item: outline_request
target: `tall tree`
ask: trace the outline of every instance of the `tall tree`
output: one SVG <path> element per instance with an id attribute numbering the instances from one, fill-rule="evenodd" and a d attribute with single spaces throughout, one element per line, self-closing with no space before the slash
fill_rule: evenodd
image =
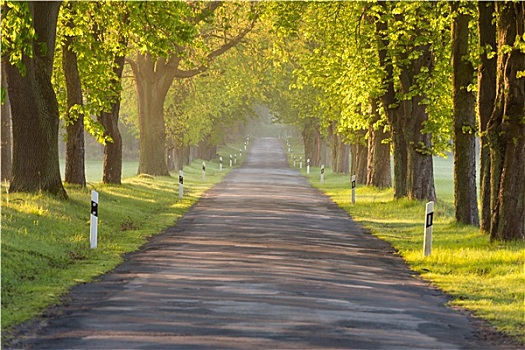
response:
<path id="1" fill-rule="evenodd" d="M 7 55 L 9 62 L 6 68 L 7 82 L 12 114 L 13 140 L 13 164 L 10 191 L 15 192 L 33 192 L 44 191 L 62 198 L 68 198 L 60 177 L 58 150 L 59 115 L 57 99 L 51 83 L 55 44 L 57 19 L 61 2 L 16 2 L 8 3 L 2 21 L 4 28 L 17 35 L 8 37 L 2 35 L 2 56 Z"/>
<path id="2" fill-rule="evenodd" d="M 64 76 L 66 91 L 66 114 L 65 118 L 66 130 L 66 151 L 65 174 L 65 182 L 85 186 L 86 184 L 84 156 L 85 158 L 84 129 L 84 115 L 80 107 L 83 105 L 83 97 L 77 58 L 77 54 L 74 49 L 73 44 L 76 39 L 74 35 L 66 35 L 65 42 L 62 51 L 62 67 Z M 73 32 L 75 25 L 71 16 L 66 24 L 68 31 Z M 68 3 L 62 8 L 68 11 L 74 11 L 73 7 L 74 3 Z"/>
<path id="3" fill-rule="evenodd" d="M 102 110 L 100 113 L 98 119 L 103 126 L 106 137 L 111 139 L 104 144 L 103 182 L 107 184 L 121 184 L 122 172 L 123 142 L 119 127 L 120 106 L 121 104 L 120 91 L 111 104 L 110 111 Z M 113 71 L 114 77 L 112 82 L 114 86 L 120 86 L 120 82 L 124 70 L 125 56 L 116 52 L 114 59 Z"/>
<path id="4" fill-rule="evenodd" d="M 495 5 L 494 1 L 478 2 L 478 26 L 480 53 L 480 63 L 478 69 L 478 119 L 480 138 L 480 167 L 479 171 L 480 175 L 480 197 L 481 213 L 480 228 L 482 232 L 490 232 L 491 213 L 490 210 L 491 195 L 490 186 L 490 152 L 487 131 L 488 122 L 494 108 L 496 93 L 496 77 L 497 65 L 496 46 Z"/>
<path id="5" fill-rule="evenodd" d="M 224 23 L 219 27 L 213 27 L 213 14 L 220 6 L 220 2 L 198 3 L 150 3 L 146 2 L 141 9 L 144 17 L 142 30 L 163 33 L 159 37 L 154 39 L 149 35 L 156 48 L 150 46 L 145 50 L 140 50 L 128 59 L 134 73 L 139 110 L 140 146 L 139 172 L 154 175 L 169 175 L 166 162 L 166 133 L 164 119 L 164 102 L 168 91 L 175 78 L 189 78 L 206 71 L 213 60 L 239 43 L 253 27 L 256 16 L 252 16 L 246 21 Z M 249 10 L 245 13 L 248 18 L 255 4 L 231 4 L 237 9 L 229 14 L 237 17 L 239 10 L 238 6 L 244 6 Z M 196 41 L 207 48 L 196 57 L 191 55 L 199 50 L 190 44 Z M 218 19 L 227 19 L 229 15 L 225 13 Z M 176 30 L 168 34 L 168 28 Z M 172 17 L 165 17 L 168 13 Z"/>
<path id="6" fill-rule="evenodd" d="M 432 141 L 431 133 L 424 130 L 429 119 L 428 108 L 428 95 L 425 82 L 433 79 L 435 65 L 434 50 L 431 51 L 432 33 L 420 19 L 431 13 L 431 7 L 426 5 L 398 3 L 393 4 L 381 3 L 376 24 L 376 30 L 378 37 L 378 50 L 379 60 L 384 70 L 383 81 L 384 94 L 380 97 L 391 128 L 394 158 L 395 198 L 406 196 L 411 199 L 419 199 L 436 200 L 433 176 Z"/>
<path id="7" fill-rule="evenodd" d="M 390 137 L 390 132 L 385 131 L 385 127 L 381 121 L 381 117 L 378 108 L 379 103 L 378 99 L 372 99 L 371 104 L 372 123 L 370 125 L 368 133 L 369 140 L 369 153 L 367 169 L 368 169 L 366 184 L 380 188 L 387 188 L 392 186 L 391 173 L 390 150 L 390 145 L 384 141 Z"/>
<path id="8" fill-rule="evenodd" d="M 457 222 L 472 225 L 479 225 L 479 218 L 477 200 L 476 177 L 476 164 L 475 139 L 476 133 L 475 96 L 470 88 L 474 80 L 474 68 L 469 58 L 469 23 L 472 17 L 468 5 L 455 1 L 450 3 L 453 18 L 452 29 L 452 58 L 453 74 L 452 74 L 454 101 L 453 115 L 454 123 L 454 196 L 455 218 Z"/>
<path id="9" fill-rule="evenodd" d="M 84 167 L 84 129 L 104 145 L 104 182 L 119 184 L 121 180 L 122 154 L 121 137 L 118 128 L 118 116 L 121 86 L 120 81 L 125 53 L 127 49 L 127 39 L 129 12 L 130 5 L 125 2 L 69 2 L 63 8 L 59 17 L 58 41 L 64 53 L 56 58 L 62 61 L 64 76 L 56 73 L 54 77 L 55 88 L 59 97 L 59 104 L 66 126 L 67 135 L 66 150 L 66 181 L 72 183 L 85 184 Z M 91 116 L 97 116 L 96 120 Z"/>
<path id="10" fill-rule="evenodd" d="M 491 184 L 491 221 L 490 234 L 491 240 L 523 240 L 525 236 L 525 87 L 525 2 L 510 2 L 496 2 L 495 8 L 497 23 L 496 37 L 498 49 L 495 107 L 488 123 L 488 133 L 490 150 Z"/>

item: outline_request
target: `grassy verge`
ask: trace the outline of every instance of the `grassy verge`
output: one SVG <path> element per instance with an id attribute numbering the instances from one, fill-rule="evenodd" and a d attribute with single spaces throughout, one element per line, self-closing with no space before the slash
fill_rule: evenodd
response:
<path id="1" fill-rule="evenodd" d="M 446 190 L 453 188 L 450 184 L 451 179 L 437 178 L 436 184 L 446 200 L 437 200 L 434 216 L 433 252 L 431 256 L 423 257 L 423 230 L 425 219 L 425 202 L 402 200 L 393 200 L 393 189 L 379 190 L 375 188 L 358 186 L 356 190 L 356 205 L 351 205 L 351 192 L 349 175 L 332 174 L 330 169 L 326 169 L 324 186 L 320 184 L 319 168 L 313 168 L 308 176 L 304 168 L 303 172 L 314 186 L 322 190 L 344 209 L 358 222 L 375 235 L 391 243 L 396 248 L 412 269 L 453 297 L 450 305 L 466 308 L 475 315 L 488 321 L 498 329 L 525 345 L 525 342 L 525 249 L 524 242 L 506 243 L 491 243 L 488 236 L 479 233 L 479 228 L 455 224 L 453 218 L 452 196 Z"/>
<path id="2" fill-rule="evenodd" d="M 202 161 L 197 160 L 184 169 L 184 199 L 178 199 L 178 172 L 171 177 L 136 176 L 124 180 L 122 186 L 106 185 L 99 182 L 92 185 L 99 193 L 99 240 L 97 249 L 90 249 L 89 234 L 90 187 L 67 186 L 69 201 L 61 201 L 47 195 L 7 194 L 3 183 L 2 194 L 2 255 L 1 268 L 2 294 L 1 305 L 2 334 L 7 334 L 12 327 L 38 315 L 48 306 L 58 302 L 63 294 L 75 284 L 87 282 L 117 266 L 121 261 L 124 253 L 134 251 L 146 242 L 147 238 L 174 224 L 200 197 L 210 187 L 221 180 L 230 168 L 225 162 L 224 172 L 219 172 L 219 161 L 207 162 L 205 182 L 201 178 Z M 239 144 L 219 150 L 224 159 L 234 149 L 239 150 Z"/>

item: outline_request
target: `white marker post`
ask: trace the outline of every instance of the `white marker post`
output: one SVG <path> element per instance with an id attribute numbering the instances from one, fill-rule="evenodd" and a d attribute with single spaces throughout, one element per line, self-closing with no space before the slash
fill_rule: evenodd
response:
<path id="1" fill-rule="evenodd" d="M 324 165 L 325 164 L 321 165 L 321 169 L 320 172 L 321 170 L 320 180 L 321 184 L 324 184 L 324 175 L 325 169 Z"/>
<path id="2" fill-rule="evenodd" d="M 307 159 L 307 174 L 310 174 L 310 159 Z"/>
<path id="3" fill-rule="evenodd" d="M 219 169 L 222 173 L 222 171 L 223 163 L 222 165 L 223 160 L 222 155 L 219 160 Z"/>
<path id="4" fill-rule="evenodd" d="M 239 149 L 239 158 L 242 158 L 242 149 Z"/>
<path id="5" fill-rule="evenodd" d="M 424 256 L 430 256 L 432 251 L 432 243 L 433 221 L 434 203 L 435 202 L 431 201 L 426 204 L 426 209 L 424 239 L 423 249 L 424 251 Z"/>
<path id="6" fill-rule="evenodd" d="M 230 169 L 232 167 L 233 161 L 233 157 L 230 153 Z"/>
<path id="7" fill-rule="evenodd" d="M 206 176 L 206 168 L 204 160 L 202 163 L 202 180 L 205 180 Z"/>
<path id="8" fill-rule="evenodd" d="M 355 197 L 356 181 L 356 175 L 352 175 L 351 181 L 352 195 L 352 204 L 355 204 Z"/>
<path id="9" fill-rule="evenodd" d="M 183 190 L 184 184 L 183 186 L 184 181 L 184 177 L 183 170 L 180 170 L 179 173 L 179 198 L 183 198 Z"/>
<path id="10" fill-rule="evenodd" d="M 98 196 L 98 192 L 92 189 L 91 196 L 91 201 L 90 224 L 90 243 L 91 249 L 97 248 L 98 232 L 98 204 L 99 200 Z"/>
<path id="11" fill-rule="evenodd" d="M 235 153 L 234 158 L 234 163 L 236 166 L 237 162 L 237 156 Z"/>
<path id="12" fill-rule="evenodd" d="M 245 140 L 244 145 L 244 149 L 246 152 L 247 148 L 247 143 Z"/>
<path id="13" fill-rule="evenodd" d="M 293 166 L 295 169 L 296 165 L 296 156 L 294 156 L 293 159 Z"/>
<path id="14" fill-rule="evenodd" d="M 300 167 L 299 165 L 300 169 L 302 169 L 303 161 L 302 155 L 300 158 L 300 164 L 299 162 Z"/>

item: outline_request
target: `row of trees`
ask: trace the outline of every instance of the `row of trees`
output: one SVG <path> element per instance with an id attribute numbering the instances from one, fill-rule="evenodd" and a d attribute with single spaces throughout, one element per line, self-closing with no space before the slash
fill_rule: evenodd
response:
<path id="1" fill-rule="evenodd" d="M 454 157 L 455 209 L 457 222 L 480 225 L 476 184 L 476 137 L 480 138 L 481 208 L 481 229 L 496 240 L 523 239 L 525 228 L 525 169 L 523 156 L 525 151 L 524 94 L 525 82 L 523 66 L 525 62 L 524 2 L 339 2 L 317 3 L 295 3 L 274 3 L 275 48 L 280 62 L 279 73 L 288 75 L 289 90 L 280 88 L 272 100 L 281 120 L 296 124 L 302 131 L 307 156 L 315 161 L 320 160 L 317 151 L 321 135 L 331 143 L 334 171 L 341 171 L 338 154 L 344 154 L 342 142 L 352 144 L 354 162 L 360 182 L 379 187 L 390 187 L 390 149 L 393 155 L 395 198 L 435 200 L 432 157 L 452 149 Z"/>
<path id="2" fill-rule="evenodd" d="M 11 106 L 13 129 L 13 158 L 10 191 L 46 191 L 64 198 L 68 196 L 63 188 L 58 169 L 57 140 L 60 114 L 65 123 L 67 145 L 65 182 L 85 185 L 84 158 L 84 129 L 105 145 L 104 172 L 103 182 L 121 183 L 122 141 L 118 127 L 123 73 L 127 62 L 133 75 L 138 105 L 137 125 L 140 132 L 140 150 L 139 172 L 154 175 L 168 175 L 166 151 L 166 126 L 181 124 L 181 118 L 174 118 L 167 124 L 164 113 L 166 107 L 173 113 L 172 101 L 189 99 L 192 85 L 181 81 L 208 71 L 219 57 L 238 44 L 252 29 L 258 16 L 256 3 L 179 2 L 2 2 L 2 31 L 13 35 L 2 35 L 2 64 L 6 69 L 6 83 Z M 227 114 L 244 106 L 247 102 L 244 96 L 230 94 L 217 101 L 228 105 L 212 112 Z M 208 124 L 199 135 L 181 142 L 188 142 L 210 137 L 212 129 Z M 166 103 L 167 94 L 171 88 L 170 103 Z M 34 105 L 27 105 L 29 99 Z"/>
<path id="3" fill-rule="evenodd" d="M 524 105 L 525 63 L 524 4 L 520 2 L 224 2 L 3 2 L 2 7 L 2 33 L 14 33 L 2 36 L 2 64 L 6 72 L 13 125 L 13 156 L 12 191 L 47 191 L 66 198 L 58 170 L 57 139 L 59 114 L 64 118 L 67 132 L 66 182 L 85 184 L 83 168 L 83 129 L 87 130 L 105 145 L 104 182 L 120 183 L 122 144 L 118 128 L 122 86 L 127 101 L 136 101 L 136 107 L 122 106 L 127 110 L 135 109 L 137 118 L 132 118 L 140 136 L 139 173 L 168 176 L 169 170 L 187 163 L 191 143 L 203 158 L 214 156 L 214 148 L 232 125 L 237 125 L 256 102 L 271 107 L 279 121 L 298 126 L 304 139 L 306 155 L 314 165 L 320 162 L 323 141 L 330 145 L 333 170 L 344 171 L 348 166 L 348 150 L 360 182 L 379 187 L 394 186 L 396 198 L 435 200 L 432 156 L 453 149 L 455 160 L 455 205 L 457 222 L 478 225 L 494 239 L 522 239 L 525 227 L 525 138 Z M 481 139 L 481 221 L 478 215 L 475 156 L 476 135 Z M 136 94 L 130 98 L 125 78 L 126 71 L 133 77 Z M 389 154 L 393 154 L 394 177 L 392 181 Z"/>

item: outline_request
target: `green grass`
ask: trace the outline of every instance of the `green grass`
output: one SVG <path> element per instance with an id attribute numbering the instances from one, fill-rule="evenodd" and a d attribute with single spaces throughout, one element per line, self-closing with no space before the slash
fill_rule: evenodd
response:
<path id="1" fill-rule="evenodd" d="M 391 243 L 412 269 L 418 272 L 422 277 L 452 296 L 451 305 L 468 309 L 475 315 L 488 321 L 503 332 L 525 345 L 525 246 L 524 242 L 502 243 L 491 243 L 487 235 L 482 235 L 477 227 L 454 224 L 452 165 L 452 160 L 438 159 L 435 166 L 435 181 L 438 198 L 434 214 L 433 239 L 433 250 L 431 256 L 423 257 L 423 235 L 425 218 L 425 203 L 419 201 L 393 200 L 393 189 L 381 190 L 363 186 L 356 187 L 356 204 L 352 206 L 349 175 L 332 174 L 331 169 L 326 169 L 324 186 L 320 184 L 319 168 L 312 168 L 310 175 L 306 175 L 306 169 L 302 170 L 312 184 L 323 191 L 351 215 L 353 219 L 361 224 L 373 234 Z"/>
<path id="2" fill-rule="evenodd" d="M 184 199 L 178 199 L 178 172 L 170 177 L 137 176 L 125 179 L 120 186 L 93 182 L 101 163 L 87 162 L 88 188 L 66 185 L 70 199 L 65 202 L 44 194 L 35 195 L 16 193 L 6 194 L 5 184 L 2 184 L 2 243 L 1 279 L 2 283 L 1 316 L 3 337 L 8 337 L 9 329 L 40 314 L 46 307 L 60 301 L 60 297 L 76 284 L 91 281 L 97 276 L 115 268 L 123 259 L 123 254 L 136 250 L 146 242 L 148 238 L 159 233 L 176 222 L 212 185 L 220 181 L 229 169 L 229 164 L 224 163 L 224 172 L 219 172 L 218 160 L 207 162 L 205 182 L 201 179 L 202 160 L 195 160 L 191 165 L 184 168 Z M 99 239 L 97 249 L 90 249 L 89 238 L 89 224 L 90 194 L 92 187 L 99 192 Z M 225 147 L 220 152 L 223 157 L 232 150 L 239 150 L 241 144 Z M 239 166 L 243 159 L 238 159 Z"/>

